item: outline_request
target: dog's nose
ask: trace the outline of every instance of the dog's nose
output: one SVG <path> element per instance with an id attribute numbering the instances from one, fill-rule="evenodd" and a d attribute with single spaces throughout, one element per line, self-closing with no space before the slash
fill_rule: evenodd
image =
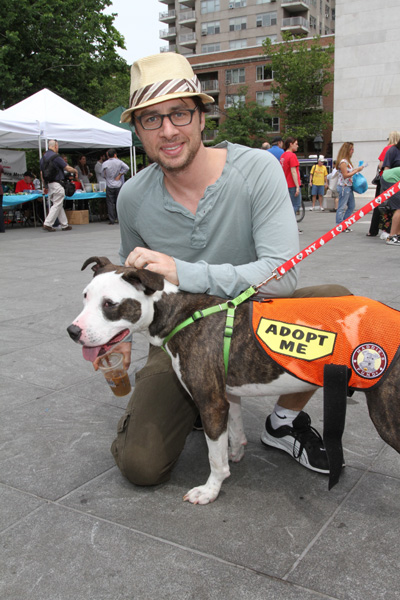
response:
<path id="1" fill-rule="evenodd" d="M 73 341 L 78 342 L 82 333 L 82 329 L 79 327 L 73 324 L 71 324 L 67 329 L 69 335 L 72 339 Z"/>

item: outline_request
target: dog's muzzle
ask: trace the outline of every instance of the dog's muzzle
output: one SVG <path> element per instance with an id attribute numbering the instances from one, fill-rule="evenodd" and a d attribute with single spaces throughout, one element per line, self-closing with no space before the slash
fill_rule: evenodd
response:
<path id="1" fill-rule="evenodd" d="M 78 326 L 71 324 L 67 329 L 69 335 L 74 342 L 78 342 L 80 338 L 82 333 L 82 329 Z"/>

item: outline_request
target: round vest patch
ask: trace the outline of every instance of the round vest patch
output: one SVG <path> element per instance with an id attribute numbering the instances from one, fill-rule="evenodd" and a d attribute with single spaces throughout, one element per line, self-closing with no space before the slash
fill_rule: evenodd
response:
<path id="1" fill-rule="evenodd" d="M 379 346 L 372 343 L 359 345 L 353 352 L 351 358 L 351 365 L 354 371 L 361 377 L 367 379 L 374 379 L 380 377 L 386 369 L 388 362 L 386 352 Z"/>

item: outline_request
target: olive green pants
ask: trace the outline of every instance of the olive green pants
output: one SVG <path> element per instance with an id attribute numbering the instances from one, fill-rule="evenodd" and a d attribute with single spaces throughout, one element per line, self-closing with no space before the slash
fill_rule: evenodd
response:
<path id="1" fill-rule="evenodd" d="M 139 485 L 154 485 L 168 481 L 172 470 L 182 451 L 187 437 L 193 427 L 198 411 L 193 401 L 180 384 L 173 370 L 169 356 L 160 348 L 151 346 L 147 363 L 136 375 L 135 387 L 124 415 L 118 423 L 117 436 L 112 445 L 111 450 L 117 465 L 124 476 L 133 483 Z M 347 289 L 338 285 L 324 285 L 301 288 L 294 293 L 292 297 L 329 297 L 351 295 Z"/>

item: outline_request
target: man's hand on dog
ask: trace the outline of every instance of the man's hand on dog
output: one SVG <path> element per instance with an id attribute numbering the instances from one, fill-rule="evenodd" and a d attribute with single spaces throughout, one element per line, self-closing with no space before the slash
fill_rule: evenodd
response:
<path id="1" fill-rule="evenodd" d="M 123 355 L 123 364 L 126 371 L 128 370 L 131 362 L 131 354 L 132 342 L 122 342 L 116 345 L 112 348 L 112 352 L 119 353 Z M 96 372 L 98 370 L 100 361 L 104 355 L 96 357 L 92 364 Z"/>
<path id="2" fill-rule="evenodd" d="M 179 285 L 179 280 L 177 274 L 176 265 L 174 259 L 168 255 L 137 246 L 128 256 L 125 262 L 125 266 L 140 269 L 144 268 L 162 275 L 170 282 L 176 285 Z"/>

